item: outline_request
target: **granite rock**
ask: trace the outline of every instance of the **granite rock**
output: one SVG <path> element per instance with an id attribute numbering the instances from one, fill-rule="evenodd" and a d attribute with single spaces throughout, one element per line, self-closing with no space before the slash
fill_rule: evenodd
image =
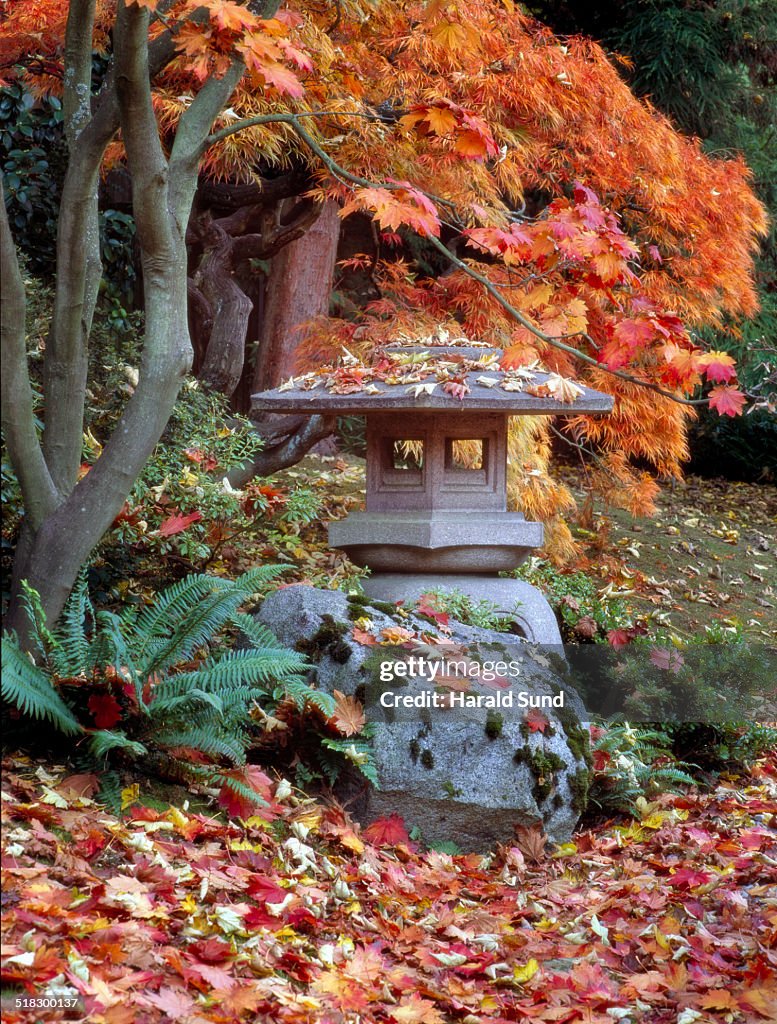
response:
<path id="1" fill-rule="evenodd" d="M 450 641 L 471 651 L 476 644 L 478 660 L 508 661 L 517 666 L 518 678 L 510 687 L 534 700 L 545 698 L 546 705 L 539 709 L 549 722 L 532 730 L 525 718 L 533 710 L 520 707 L 498 710 L 487 706 L 459 708 L 380 709 L 375 695 L 385 689 L 415 694 L 426 686 L 424 679 L 402 679 L 380 685 L 377 664 L 411 652 L 380 646 L 363 646 L 352 639 L 353 617 L 362 614 L 370 618 L 373 633 L 399 625 L 418 632 L 431 630 L 428 620 L 410 615 L 399 622 L 384 606 L 357 605 L 341 592 L 296 585 L 280 589 L 266 598 L 257 616 L 283 643 L 306 651 L 316 665 L 317 684 L 321 689 L 367 696 L 367 717 L 376 725 L 373 746 L 380 787 L 377 791 L 347 779 L 340 794 L 357 818 L 365 823 L 393 812 L 402 815 L 408 826 L 419 825 L 426 842 L 454 841 L 461 849 L 483 851 L 512 838 L 515 826 L 541 822 L 549 839 L 560 842 L 568 840 L 584 807 L 588 784 L 586 710 L 579 696 L 563 679 L 564 660 L 516 636 L 450 621 Z M 492 683 L 479 680 L 469 682 L 468 695 L 492 699 L 498 691 Z M 563 708 L 546 706 L 562 694 Z"/>

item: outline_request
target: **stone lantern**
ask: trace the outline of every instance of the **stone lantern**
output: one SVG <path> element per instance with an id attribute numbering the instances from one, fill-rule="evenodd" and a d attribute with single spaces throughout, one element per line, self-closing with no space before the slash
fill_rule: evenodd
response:
<path id="1" fill-rule="evenodd" d="M 491 603 L 513 619 L 515 631 L 534 643 L 561 644 L 554 613 L 538 590 L 523 581 L 499 577 L 499 572 L 512 570 L 543 543 L 543 524 L 527 521 L 521 513 L 507 511 L 507 435 L 509 416 L 603 414 L 612 410 L 612 397 L 536 369 L 500 370 L 498 351 L 482 348 L 434 347 L 390 349 L 381 354 L 383 372 L 344 367 L 323 379 L 311 374 L 252 397 L 254 409 L 276 412 L 366 416 L 366 509 L 329 526 L 329 544 L 344 551 L 356 565 L 370 568 L 371 576 L 363 582 L 365 592 L 375 599 L 409 602 L 431 589 L 454 590 Z"/>

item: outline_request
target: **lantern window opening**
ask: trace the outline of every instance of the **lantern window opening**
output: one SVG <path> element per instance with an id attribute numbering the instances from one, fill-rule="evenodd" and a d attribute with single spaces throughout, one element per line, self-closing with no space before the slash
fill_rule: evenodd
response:
<path id="1" fill-rule="evenodd" d="M 445 437 L 444 470 L 449 473 L 469 473 L 486 470 L 488 461 L 488 449 L 489 443 L 487 438 Z"/>
<path id="2" fill-rule="evenodd" d="M 425 449 L 425 441 L 419 438 L 409 439 L 400 439 L 395 438 L 389 439 L 390 449 L 389 468 L 396 472 L 410 472 L 419 473 L 423 470 Z"/>

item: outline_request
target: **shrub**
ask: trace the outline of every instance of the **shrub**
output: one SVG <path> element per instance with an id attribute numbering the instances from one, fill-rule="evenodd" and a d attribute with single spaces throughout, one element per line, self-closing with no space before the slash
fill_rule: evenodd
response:
<path id="1" fill-rule="evenodd" d="M 601 592 L 595 580 L 583 572 L 562 573 L 551 564 L 537 557 L 531 557 L 509 575 L 522 579 L 541 589 L 557 616 L 564 642 L 606 642 L 608 630 L 630 628 L 634 625 L 633 619 L 623 599 Z"/>

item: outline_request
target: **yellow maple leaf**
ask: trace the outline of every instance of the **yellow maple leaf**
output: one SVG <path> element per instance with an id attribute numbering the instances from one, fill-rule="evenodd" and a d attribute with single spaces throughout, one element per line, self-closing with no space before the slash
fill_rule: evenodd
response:
<path id="1" fill-rule="evenodd" d="M 443 20 L 433 28 L 431 35 L 433 39 L 441 46 L 448 50 L 453 51 L 460 49 L 467 43 L 468 37 L 467 30 L 459 23 Z"/>
<path id="2" fill-rule="evenodd" d="M 536 974 L 540 967 L 539 963 L 536 959 L 532 958 L 523 966 L 516 965 L 513 969 L 513 980 L 519 984 L 525 984 Z"/>

